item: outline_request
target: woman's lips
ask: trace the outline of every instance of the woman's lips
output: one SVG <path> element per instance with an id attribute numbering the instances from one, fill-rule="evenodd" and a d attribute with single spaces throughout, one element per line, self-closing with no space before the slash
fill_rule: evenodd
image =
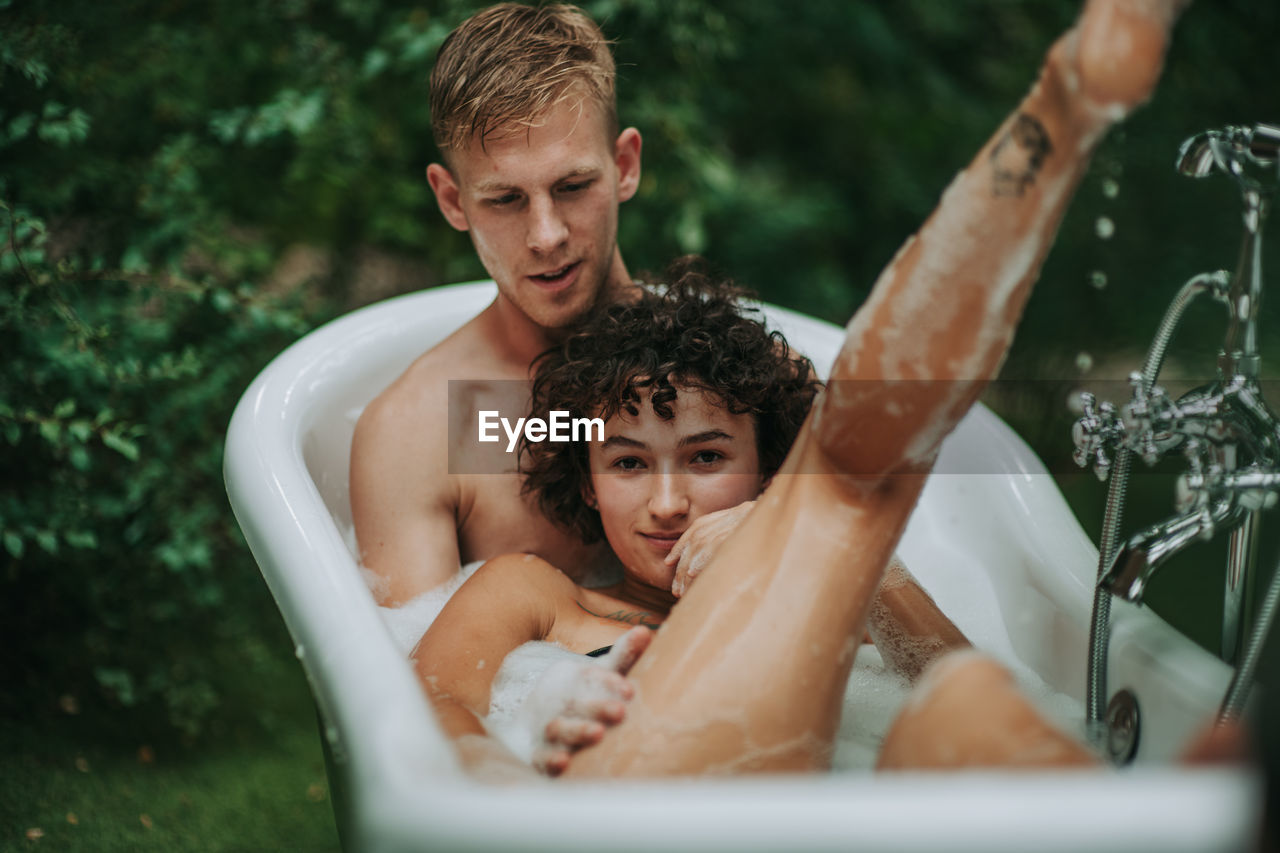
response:
<path id="1" fill-rule="evenodd" d="M 683 530 L 678 532 L 650 533 L 639 533 L 640 537 L 644 540 L 652 547 L 662 552 L 668 552 L 681 537 L 683 534 Z"/>

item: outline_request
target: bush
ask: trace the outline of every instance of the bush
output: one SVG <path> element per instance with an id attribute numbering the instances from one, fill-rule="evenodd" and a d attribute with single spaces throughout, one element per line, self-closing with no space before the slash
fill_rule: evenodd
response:
<path id="1" fill-rule="evenodd" d="M 6 477 L 0 491 L 0 522 L 5 564 L 0 621 L 6 646 L 23 652 L 6 656 L 5 700 L 48 707 L 64 694 L 89 703 L 97 693 L 119 707 L 161 710 L 178 729 L 194 734 L 217 704 L 219 663 L 213 643 L 252 644 L 263 620 L 261 585 L 226 505 L 221 479 L 221 441 L 235 400 L 267 359 L 307 328 L 299 312 L 209 275 L 193 280 L 174 275 L 86 270 L 80 261 L 50 258 L 47 226 L 27 210 L 4 207 L 7 250 L 0 259 L 7 286 L 0 292 L 0 333 L 3 337 L 5 370 L 0 385 L 0 438 L 5 449 Z"/>

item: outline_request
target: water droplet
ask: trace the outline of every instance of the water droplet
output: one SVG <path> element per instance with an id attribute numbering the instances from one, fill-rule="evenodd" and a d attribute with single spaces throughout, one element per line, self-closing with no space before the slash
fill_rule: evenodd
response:
<path id="1" fill-rule="evenodd" d="M 1076 357 L 1075 362 L 1076 367 L 1082 374 L 1088 372 L 1093 366 L 1093 359 L 1090 353 L 1081 351 Z"/>
<path id="2" fill-rule="evenodd" d="M 1109 199 L 1113 199 L 1117 197 L 1119 192 L 1120 187 L 1118 182 L 1111 178 L 1105 178 L 1102 183 L 1102 191 L 1104 196 Z"/>
<path id="3" fill-rule="evenodd" d="M 339 739 L 339 734 L 338 729 L 334 726 L 327 726 L 325 729 L 325 736 L 328 743 L 332 746 L 337 746 Z"/>
<path id="4" fill-rule="evenodd" d="M 1073 415 L 1080 416 L 1084 413 L 1084 405 L 1082 395 L 1084 392 L 1080 389 L 1076 389 L 1069 394 L 1067 400 L 1067 408 Z"/>
<path id="5" fill-rule="evenodd" d="M 1099 238 L 1105 240 L 1109 239 L 1114 235 L 1115 229 L 1114 223 L 1109 217 L 1101 216 L 1096 220 L 1095 227 L 1095 232 Z"/>
<path id="6" fill-rule="evenodd" d="M 1103 272 L 1099 270 L 1094 270 L 1089 275 L 1089 282 L 1092 287 L 1098 290 L 1102 290 L 1107 286 L 1108 280 L 1107 275 Z"/>
<path id="7" fill-rule="evenodd" d="M 297 659 L 302 660 L 305 656 L 305 648 L 302 644 L 295 647 L 295 655 Z"/>

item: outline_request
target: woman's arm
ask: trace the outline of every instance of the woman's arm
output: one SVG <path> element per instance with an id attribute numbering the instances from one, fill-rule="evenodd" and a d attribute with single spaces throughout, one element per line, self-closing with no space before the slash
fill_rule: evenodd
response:
<path id="1" fill-rule="evenodd" d="M 485 735 L 483 720 L 488 713 L 492 680 L 508 654 L 523 643 L 548 638 L 555 621 L 556 601 L 566 584 L 572 590 L 572 582 L 546 562 L 532 555 L 512 554 L 489 561 L 460 587 L 416 646 L 411 656 L 419 680 L 426 692 L 446 733 L 455 740 L 466 735 Z"/>

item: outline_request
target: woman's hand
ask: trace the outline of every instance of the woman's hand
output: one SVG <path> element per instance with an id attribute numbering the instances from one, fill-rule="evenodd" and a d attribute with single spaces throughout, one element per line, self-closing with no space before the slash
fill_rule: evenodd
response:
<path id="1" fill-rule="evenodd" d="M 634 688 L 625 677 L 651 642 L 653 631 L 644 627 L 636 627 L 619 637 L 609 653 L 597 659 L 555 664 L 540 678 L 519 712 L 525 725 L 538 734 L 530 760 L 536 770 L 551 776 L 559 775 L 568 767 L 574 753 L 600 741 L 607 730 L 625 718 L 627 704 L 634 695 Z"/>
<path id="2" fill-rule="evenodd" d="M 683 596 L 690 585 L 709 563 L 724 542 L 754 507 L 756 501 L 747 501 L 737 506 L 706 514 L 693 522 L 664 558 L 667 566 L 677 568 L 672 587 L 672 593 L 677 597 Z"/>

